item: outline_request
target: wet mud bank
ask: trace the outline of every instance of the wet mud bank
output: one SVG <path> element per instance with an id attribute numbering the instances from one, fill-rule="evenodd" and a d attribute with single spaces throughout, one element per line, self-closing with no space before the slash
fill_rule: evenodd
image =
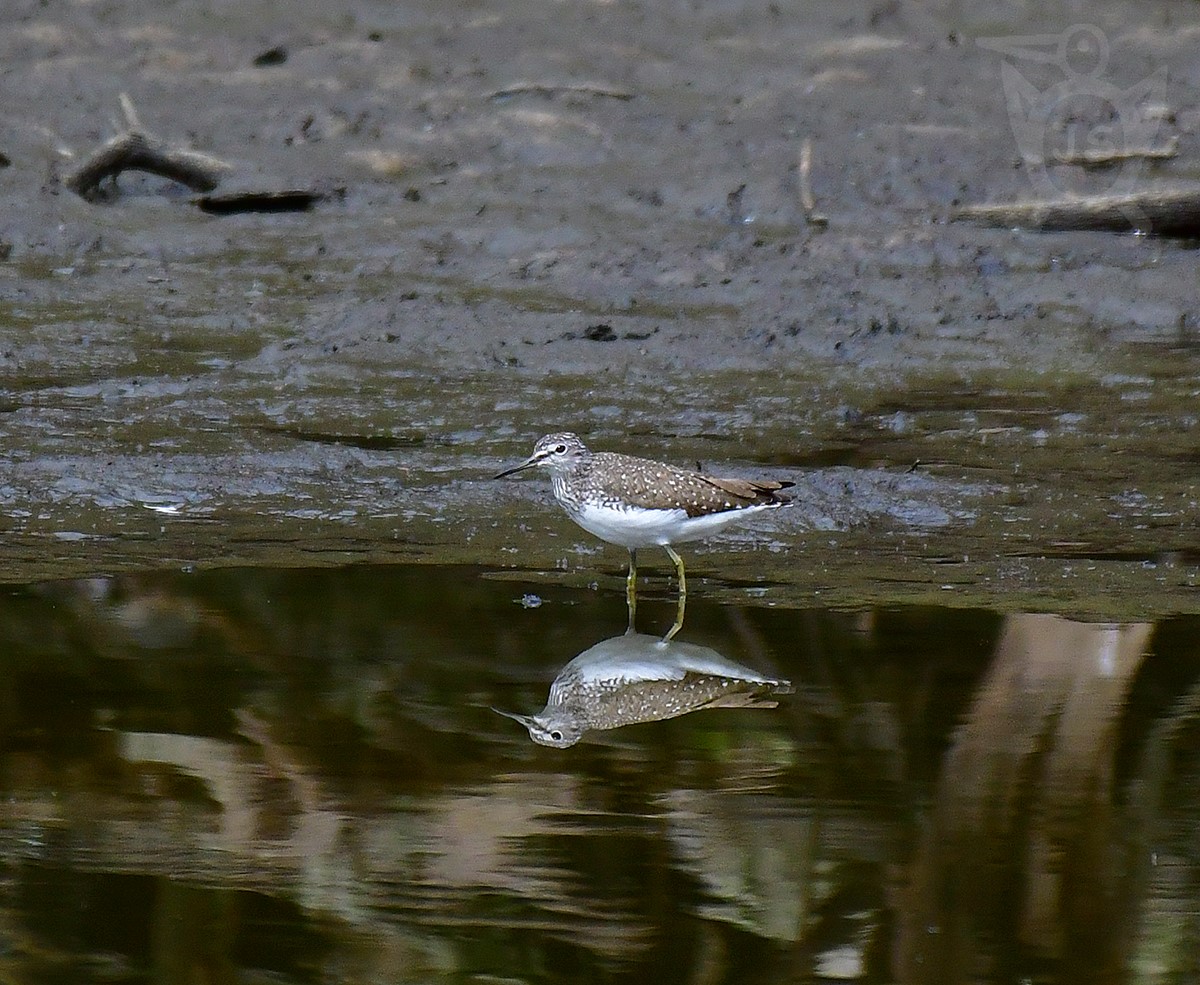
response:
<path id="1" fill-rule="evenodd" d="M 1105 48 L 1086 66 L 1052 52 L 1038 63 L 996 38 L 1069 39 L 1077 15 L 1065 6 L 1005 15 L 983 5 L 893 6 L 848 14 L 841 5 L 560 5 L 549 19 L 543 8 L 515 1 L 447 10 L 443 4 L 292 4 L 287 17 L 253 2 L 213 18 L 141 3 L 15 8 L 0 43 L 7 118 L 0 187 L 0 498 L 8 583 L 147 567 L 437 561 L 618 589 L 621 559 L 568 526 L 537 481 L 499 488 L 482 480 L 552 427 L 573 427 L 598 447 L 757 472 L 765 465 L 798 483 L 798 505 L 776 522 L 696 550 L 700 586 L 712 596 L 790 605 L 927 600 L 1108 615 L 1197 609 L 1200 340 L 1195 252 L 1189 243 L 1152 236 L 991 230 L 947 221 L 961 205 L 1075 191 L 1100 193 L 1194 179 L 1200 112 L 1193 104 L 1198 24 L 1179 23 L 1175 7 L 1098 4 L 1087 13 Z M 84 155 L 114 134 L 123 92 L 153 132 L 236 164 L 242 183 L 345 188 L 345 195 L 298 214 L 206 215 L 166 180 L 125 173 L 100 201 L 84 200 L 61 183 Z M 1157 123 L 1136 132 L 1175 151 L 1099 169 L 1030 158 L 1002 80 L 1014 70 L 1038 93 L 1070 96 L 1039 125 L 1049 152 L 1125 110 Z M 828 223 L 809 223 L 805 185 Z M 1152 82 L 1127 106 L 1116 94 Z"/>

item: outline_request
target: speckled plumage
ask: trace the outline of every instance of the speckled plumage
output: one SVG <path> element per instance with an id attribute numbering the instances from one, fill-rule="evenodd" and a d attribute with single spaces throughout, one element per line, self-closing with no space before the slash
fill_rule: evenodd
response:
<path id="1" fill-rule="evenodd" d="M 635 507 L 646 509 L 683 509 L 689 518 L 755 506 L 782 505 L 783 501 L 776 493 L 785 484 L 714 477 L 647 459 L 617 453 L 597 452 L 581 456 L 569 470 L 554 472 L 554 489 L 557 500 L 570 512 L 577 511 L 584 501 L 610 508 Z M 551 435 L 551 440 L 569 435 Z"/>
<path id="2" fill-rule="evenodd" d="M 785 505 L 787 501 L 778 491 L 793 485 L 789 482 L 751 480 L 712 476 L 639 457 L 607 452 L 591 452 L 577 436 L 568 432 L 548 434 L 538 441 L 529 460 L 502 475 L 540 464 L 550 468 L 555 498 L 577 522 L 603 538 L 630 548 L 694 540 L 726 525 L 725 520 L 691 524 L 687 521 L 726 513 L 731 523 L 737 515 Z M 663 519 L 673 531 L 634 543 L 598 532 L 581 519 L 588 508 L 618 513 L 608 523 L 620 526 L 623 514 L 630 527 L 636 529 L 636 522 L 631 515 L 641 511 L 662 511 L 671 515 Z"/>

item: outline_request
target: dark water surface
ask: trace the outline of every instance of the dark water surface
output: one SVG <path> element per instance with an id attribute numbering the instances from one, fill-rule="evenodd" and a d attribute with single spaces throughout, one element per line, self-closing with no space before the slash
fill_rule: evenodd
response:
<path id="1" fill-rule="evenodd" d="M 695 594 L 681 639 L 795 687 L 775 708 L 723 709 L 595 733 L 569 749 L 542 748 L 492 707 L 530 715 L 543 707 L 550 681 L 569 660 L 626 628 L 618 592 L 497 577 L 470 567 L 389 566 L 136 575 L 8 588 L 0 602 L 0 941 L 0 978 L 33 982 L 809 981 L 1186 981 L 1197 973 L 1200 800 L 1200 617 L 1124 623 L 1076 622 L 1059 616 L 914 606 L 850 610 L 739 608 Z M 672 600 L 652 582 L 638 617 L 644 632 L 669 625 Z"/>

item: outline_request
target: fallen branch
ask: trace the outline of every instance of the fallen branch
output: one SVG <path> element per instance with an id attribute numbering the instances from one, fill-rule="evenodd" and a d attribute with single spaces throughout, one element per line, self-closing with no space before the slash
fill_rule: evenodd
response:
<path id="1" fill-rule="evenodd" d="M 175 147 L 142 131 L 130 130 L 106 142 L 65 179 L 66 186 L 84 198 L 90 197 L 102 181 L 128 170 L 146 171 L 179 182 L 197 192 L 209 192 L 216 188 L 222 177 L 231 168 L 228 164 L 208 155 Z"/>
<path id="2" fill-rule="evenodd" d="M 1080 230 L 1125 232 L 1133 230 L 1153 235 L 1173 237 L 1200 237 L 1200 188 L 1185 189 L 1152 189 L 1128 195 L 1083 197 L 1053 201 L 1033 201 L 967 206 L 953 212 L 950 219 L 976 222 L 983 225 L 1010 228 L 1016 227 L 1040 231 L 1061 231 Z"/>
<path id="3" fill-rule="evenodd" d="M 63 180 L 66 186 L 84 198 L 91 198 L 104 180 L 128 170 L 141 170 L 176 181 L 201 194 L 192 198 L 191 202 L 210 214 L 223 215 L 250 212 L 290 212 L 307 210 L 318 202 L 345 196 L 345 189 L 333 187 L 295 188 L 241 188 L 210 195 L 232 169 L 231 165 L 214 157 L 170 144 L 150 134 L 143 128 L 130 98 L 123 92 L 119 98 L 126 130 L 105 143 Z"/>
<path id="4" fill-rule="evenodd" d="M 65 185 L 82 197 L 89 198 L 102 181 L 126 170 L 139 170 L 159 175 L 178 182 L 198 192 L 208 192 L 215 189 L 230 165 L 210 156 L 172 146 L 145 131 L 132 101 L 126 92 L 118 96 L 126 130 L 102 145 L 65 179 Z"/>

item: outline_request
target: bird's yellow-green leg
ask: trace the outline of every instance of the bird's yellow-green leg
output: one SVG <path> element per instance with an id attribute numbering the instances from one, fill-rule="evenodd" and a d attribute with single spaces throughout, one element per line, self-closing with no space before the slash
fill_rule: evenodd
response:
<path id="1" fill-rule="evenodd" d="M 663 638 L 663 643 L 669 642 L 679 631 L 683 625 L 687 593 L 686 580 L 683 561 L 680 555 L 673 550 L 669 545 L 663 545 L 674 564 L 676 568 L 679 585 L 679 593 L 676 619 L 672 627 Z"/>
<path id="2" fill-rule="evenodd" d="M 629 548 L 629 568 L 626 588 L 628 612 L 629 619 L 627 633 L 631 634 L 636 632 L 635 626 L 636 602 L 636 551 Z"/>

